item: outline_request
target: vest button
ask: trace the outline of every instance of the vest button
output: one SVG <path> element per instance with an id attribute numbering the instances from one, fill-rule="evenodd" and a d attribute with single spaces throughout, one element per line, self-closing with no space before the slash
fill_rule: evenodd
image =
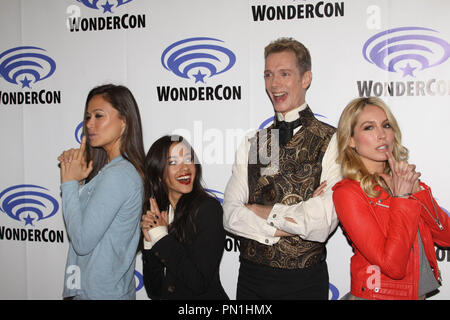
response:
<path id="1" fill-rule="evenodd" d="M 167 288 L 168 292 L 173 293 L 175 292 L 175 286 L 170 286 Z"/>

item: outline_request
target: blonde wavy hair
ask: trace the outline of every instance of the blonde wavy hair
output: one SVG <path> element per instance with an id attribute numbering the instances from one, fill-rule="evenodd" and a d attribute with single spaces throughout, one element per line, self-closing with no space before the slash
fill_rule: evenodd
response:
<path id="1" fill-rule="evenodd" d="M 355 149 L 349 146 L 350 140 L 354 133 L 354 129 L 360 114 L 367 105 L 373 105 L 379 107 L 384 110 L 390 125 L 394 132 L 394 139 L 393 156 L 398 161 L 407 160 L 409 152 L 401 143 L 401 131 L 395 118 L 385 102 L 379 98 L 375 97 L 363 97 L 352 100 L 344 109 L 340 117 L 337 130 L 338 152 L 337 162 L 341 165 L 341 170 L 343 177 L 360 182 L 361 187 L 366 194 L 370 197 L 375 197 L 379 196 L 380 191 L 374 191 L 377 185 L 386 188 L 384 181 L 378 174 L 371 174 L 366 168 Z M 386 162 L 384 173 L 390 174 L 391 170 L 387 161 Z"/>

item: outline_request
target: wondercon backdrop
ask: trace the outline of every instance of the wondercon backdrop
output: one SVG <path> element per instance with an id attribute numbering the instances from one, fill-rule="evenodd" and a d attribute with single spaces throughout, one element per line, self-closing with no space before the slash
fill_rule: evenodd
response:
<path id="1" fill-rule="evenodd" d="M 273 109 L 264 88 L 264 46 L 278 37 L 294 37 L 307 46 L 312 54 L 313 82 L 307 94 L 307 102 L 320 120 L 335 126 L 345 105 L 355 97 L 373 95 L 383 98 L 393 110 L 403 132 L 403 141 L 410 151 L 410 161 L 415 164 L 443 208 L 450 209 L 449 133 L 450 55 L 450 2 L 446 0 L 361 0 L 327 1 L 305 0 L 194 0 L 190 1 L 174 0 L 157 1 L 139 0 L 0 0 L 0 135 L 1 139 L 0 192 L 0 299 L 61 299 L 64 282 L 65 265 L 68 241 L 61 210 L 60 181 L 57 158 L 61 151 L 79 146 L 84 104 L 88 91 L 95 86 L 107 83 L 123 84 L 130 88 L 138 102 L 143 122 L 146 151 L 159 136 L 172 133 L 181 134 L 191 142 L 203 164 L 205 185 L 220 199 L 230 176 L 235 150 L 247 132 L 267 126 L 272 121 Z M 349 264 L 352 250 L 339 227 L 327 243 L 330 284 L 329 299 L 340 299 L 350 288 Z M 220 271 L 222 282 L 231 299 L 235 299 L 238 270 L 238 243 L 228 237 Z M 433 299 L 450 299 L 450 254 L 446 248 L 435 248 L 444 283 Z M 135 274 L 137 299 L 148 299 L 142 281 L 142 259 L 138 253 Z"/>

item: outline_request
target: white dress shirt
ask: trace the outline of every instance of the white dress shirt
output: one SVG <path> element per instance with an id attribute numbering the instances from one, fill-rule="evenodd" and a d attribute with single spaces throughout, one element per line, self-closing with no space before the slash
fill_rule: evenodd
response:
<path id="1" fill-rule="evenodd" d="M 232 169 L 232 175 L 226 187 L 223 201 L 224 217 L 224 228 L 230 233 L 260 242 L 267 245 L 273 245 L 281 238 L 273 236 L 277 229 L 293 234 L 299 235 L 302 239 L 312 241 L 325 242 L 330 234 L 337 227 L 338 221 L 334 208 L 331 188 L 342 179 L 340 167 L 336 162 L 337 154 L 337 148 L 336 133 L 331 139 L 322 160 L 322 169 L 320 182 L 327 181 L 327 185 L 322 195 L 300 202 L 294 205 L 285 205 L 278 203 L 274 205 L 267 219 L 261 218 L 245 206 L 248 202 L 249 197 L 248 178 L 248 157 L 250 146 L 249 137 L 246 136 L 236 152 L 235 159 Z M 293 121 L 299 117 L 299 112 L 308 106 L 305 104 L 289 112 L 284 116 L 278 113 L 276 115 L 278 120 Z M 296 223 L 289 222 L 284 218 L 292 218 Z M 294 129 L 294 134 L 301 128 Z"/>

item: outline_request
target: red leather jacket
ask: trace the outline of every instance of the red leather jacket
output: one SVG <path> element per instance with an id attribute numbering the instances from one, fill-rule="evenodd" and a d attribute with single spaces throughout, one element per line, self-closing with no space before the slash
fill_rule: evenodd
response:
<path id="1" fill-rule="evenodd" d="M 353 180 L 345 179 L 333 186 L 333 199 L 337 214 L 342 227 L 354 250 L 354 254 L 351 260 L 351 293 L 356 296 L 367 299 L 418 299 L 419 265 L 419 252 L 417 231 L 419 230 L 424 247 L 425 253 L 436 278 L 440 283 L 440 276 L 433 243 L 443 246 L 450 246 L 449 216 L 439 207 L 433 198 L 429 187 L 423 183 L 419 184 L 425 189 L 413 194 L 416 199 L 393 198 L 388 193 L 380 188 L 381 192 L 379 198 L 369 198 L 361 188 L 359 182 Z M 437 224 L 436 215 L 442 227 Z"/>

